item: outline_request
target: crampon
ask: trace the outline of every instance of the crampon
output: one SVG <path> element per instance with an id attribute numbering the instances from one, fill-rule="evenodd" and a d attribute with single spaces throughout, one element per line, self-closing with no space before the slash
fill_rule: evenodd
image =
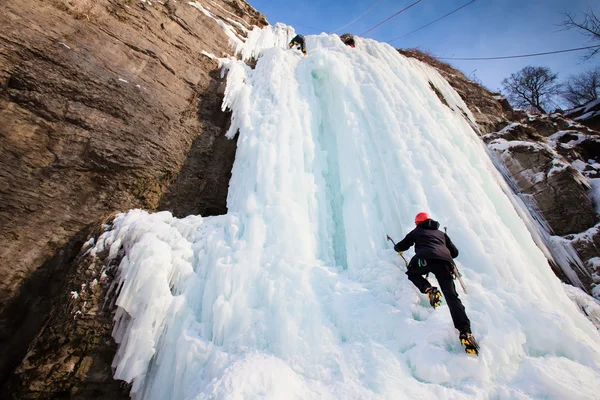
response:
<path id="1" fill-rule="evenodd" d="M 435 308 L 441 304 L 441 300 L 440 299 L 441 295 L 439 291 L 436 287 L 431 287 L 427 292 L 430 304 L 433 308 Z"/>
<path id="2" fill-rule="evenodd" d="M 479 350 L 479 346 L 475 340 L 471 333 L 461 333 L 459 337 L 462 345 L 464 345 L 466 353 L 471 354 L 478 355 Z"/>

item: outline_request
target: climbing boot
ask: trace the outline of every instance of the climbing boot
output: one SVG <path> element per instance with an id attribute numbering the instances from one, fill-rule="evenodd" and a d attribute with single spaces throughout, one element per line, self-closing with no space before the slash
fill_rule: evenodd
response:
<path id="1" fill-rule="evenodd" d="M 440 299 L 441 295 L 437 287 L 429 287 L 426 292 L 428 296 L 430 304 L 433 308 L 435 308 L 441 304 L 441 300 Z"/>
<path id="2" fill-rule="evenodd" d="M 478 354 L 479 346 L 470 332 L 462 332 L 459 337 L 461 344 L 465 346 L 465 351 L 469 354 L 479 355 Z"/>

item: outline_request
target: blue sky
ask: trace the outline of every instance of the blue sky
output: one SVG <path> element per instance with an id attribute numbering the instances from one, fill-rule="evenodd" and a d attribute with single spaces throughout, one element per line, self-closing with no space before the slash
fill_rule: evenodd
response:
<path id="1" fill-rule="evenodd" d="M 573 13 L 590 8 L 600 15 L 600 5 L 598 0 L 478 0 L 458 12 L 428 27 L 391 44 L 399 48 L 419 48 L 439 57 L 489 57 L 533 53 L 581 47 L 590 45 L 585 36 L 573 31 L 563 31 L 557 26 L 563 19 L 561 13 L 568 11 Z M 309 0 L 290 2 L 278 0 L 247 0 L 251 5 L 266 16 L 270 23 L 281 22 L 293 26 L 297 32 L 307 35 L 334 31 L 356 18 L 377 1 L 375 0 L 328 0 Z M 520 59 L 485 61 L 446 61 L 469 76 L 476 76 L 488 89 L 497 90 L 501 87 L 501 80 L 527 65 L 544 65 L 559 73 L 559 78 L 565 78 L 572 74 L 600 65 L 600 56 L 582 64 L 581 57 L 585 51 Z M 470 1 L 466 0 L 423 0 L 422 2 L 365 35 L 376 40 L 389 41 L 430 22 Z M 361 34 L 386 18 L 414 2 L 416 0 L 381 0 L 368 14 L 339 33 Z"/>

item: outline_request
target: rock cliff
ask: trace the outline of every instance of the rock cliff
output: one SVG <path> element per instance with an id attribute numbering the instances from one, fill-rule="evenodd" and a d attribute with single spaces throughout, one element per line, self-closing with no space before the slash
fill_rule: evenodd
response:
<path id="1" fill-rule="evenodd" d="M 227 186 L 237 144 L 222 136 L 229 123 L 229 116 L 221 110 L 222 90 L 216 57 L 232 55 L 231 43 L 254 27 L 266 24 L 264 17 L 242 0 L 217 0 L 191 4 L 170 0 L 162 2 L 140 0 L 22 0 L 5 2 L 0 18 L 0 214 L 0 379 L 4 383 L 26 354 L 29 343 L 42 330 L 46 352 L 62 352 L 56 347 L 69 339 L 45 322 L 51 310 L 54 320 L 72 306 L 64 304 L 75 269 L 82 266 L 73 262 L 96 222 L 115 212 L 140 207 L 151 210 L 168 209 L 180 216 L 195 213 L 210 215 L 226 213 Z M 58 371 L 49 364 L 38 364 L 37 377 L 27 372 L 14 379 L 11 394 L 20 398 L 55 398 L 78 392 L 78 383 L 52 385 Z M 63 375 L 76 375 L 79 383 L 88 380 L 99 382 L 110 374 L 101 367 L 89 366 L 84 356 L 71 354 L 62 369 Z M 105 331 L 92 339 L 98 343 L 111 340 Z M 35 370 L 32 356 L 20 372 Z M 74 330 L 93 329 L 97 321 L 88 327 L 75 326 Z M 93 390 L 106 389 L 101 384 Z"/>

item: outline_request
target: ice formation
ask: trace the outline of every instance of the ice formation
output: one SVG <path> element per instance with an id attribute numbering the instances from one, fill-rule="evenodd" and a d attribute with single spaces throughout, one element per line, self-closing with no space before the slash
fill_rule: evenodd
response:
<path id="1" fill-rule="evenodd" d="M 254 70 L 238 59 L 221 60 L 228 76 L 224 105 L 234 112 L 229 137 L 240 135 L 225 216 L 176 218 L 167 212 L 150 214 L 136 209 L 118 216 L 111 227 L 95 244 L 97 250 L 109 247 L 112 258 L 122 254 L 116 284 L 120 285 L 115 336 L 119 344 L 115 377 L 133 383 L 132 396 L 145 399 L 533 399 L 597 399 L 600 379 L 600 334 L 567 295 L 528 230 L 504 184 L 472 126 L 468 109 L 455 91 L 434 69 L 401 55 L 387 44 L 357 38 L 355 49 L 345 46 L 336 35 L 307 36 L 308 56 L 285 48 L 294 31 L 278 25 L 254 31 L 239 51 L 258 60 Z M 386 233 L 398 240 L 412 228 L 415 213 L 426 210 L 444 226 L 461 252 L 457 262 L 470 293 L 460 294 L 482 349 L 479 358 L 465 355 L 445 304 L 433 310 L 404 275 L 404 265 L 386 240 Z M 431 85 L 441 93 L 446 104 L 439 100 Z"/>

